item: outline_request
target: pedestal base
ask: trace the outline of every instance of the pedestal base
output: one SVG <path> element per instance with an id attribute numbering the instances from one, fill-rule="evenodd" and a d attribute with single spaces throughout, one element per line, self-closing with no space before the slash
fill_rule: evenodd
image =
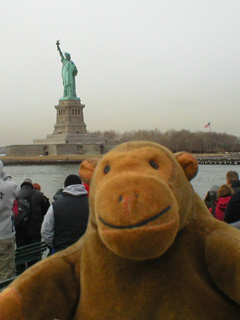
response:
<path id="1" fill-rule="evenodd" d="M 86 106 L 81 104 L 80 99 L 79 100 L 75 99 L 66 99 L 62 100 L 59 100 L 59 104 L 55 106 L 55 107 L 57 111 L 57 120 L 55 125 L 53 134 L 55 135 L 70 134 L 83 134 L 87 133 L 86 125 L 84 121 L 83 112 L 83 108 Z"/>

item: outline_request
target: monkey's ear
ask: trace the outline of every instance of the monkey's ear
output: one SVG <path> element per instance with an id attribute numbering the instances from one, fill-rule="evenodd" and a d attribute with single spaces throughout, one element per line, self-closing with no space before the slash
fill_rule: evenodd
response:
<path id="1" fill-rule="evenodd" d="M 174 154 L 177 160 L 183 169 L 188 180 L 190 181 L 197 175 L 198 169 L 198 164 L 197 159 L 193 157 L 190 153 L 184 152 L 179 152 Z"/>
<path id="2" fill-rule="evenodd" d="M 84 183 L 90 184 L 90 181 L 92 177 L 94 171 L 100 159 L 96 158 L 90 158 L 81 162 L 78 172 L 80 177 Z"/>

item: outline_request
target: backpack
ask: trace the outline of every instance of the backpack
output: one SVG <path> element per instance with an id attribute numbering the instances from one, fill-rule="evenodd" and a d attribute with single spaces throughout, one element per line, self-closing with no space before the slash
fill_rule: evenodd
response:
<path id="1" fill-rule="evenodd" d="M 213 217 L 215 217 L 216 205 L 212 206 L 212 213 Z"/>
<path id="2" fill-rule="evenodd" d="M 23 199 L 19 199 L 17 200 L 18 204 L 18 214 L 15 220 L 15 227 L 19 228 L 19 227 L 21 228 L 25 226 L 29 219 L 31 204 L 30 204 L 32 196 L 32 193 L 31 196 Z"/>

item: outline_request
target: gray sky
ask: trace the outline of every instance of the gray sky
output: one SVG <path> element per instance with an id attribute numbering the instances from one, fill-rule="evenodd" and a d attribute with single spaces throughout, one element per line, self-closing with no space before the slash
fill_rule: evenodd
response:
<path id="1" fill-rule="evenodd" d="M 53 127 L 56 121 L 56 111 L 54 107 L 63 93 L 60 57 L 56 49 L 56 40 L 61 39 L 61 50 L 69 52 L 79 71 L 76 79 L 78 96 L 85 105 L 84 115 L 88 130 L 116 130 L 120 132 L 137 129 L 158 129 L 163 132 L 169 129 L 199 131 L 207 130 L 203 126 L 211 120 L 212 131 L 232 133 L 240 137 L 240 123 L 239 119 L 240 97 L 240 0 L 234 0 L 72 0 L 9 0 L 1 3 L 1 52 L 0 95 L 1 107 L 0 146 L 31 143 L 33 139 L 44 138 L 53 132 Z"/>

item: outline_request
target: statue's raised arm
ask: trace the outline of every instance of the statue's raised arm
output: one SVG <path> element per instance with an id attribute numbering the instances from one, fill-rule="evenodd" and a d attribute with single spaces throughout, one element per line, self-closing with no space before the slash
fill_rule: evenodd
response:
<path id="1" fill-rule="evenodd" d="M 60 48 L 60 42 L 59 41 L 61 40 L 58 40 L 56 41 L 57 49 L 58 50 L 61 57 L 62 60 L 64 57 L 62 52 Z"/>

